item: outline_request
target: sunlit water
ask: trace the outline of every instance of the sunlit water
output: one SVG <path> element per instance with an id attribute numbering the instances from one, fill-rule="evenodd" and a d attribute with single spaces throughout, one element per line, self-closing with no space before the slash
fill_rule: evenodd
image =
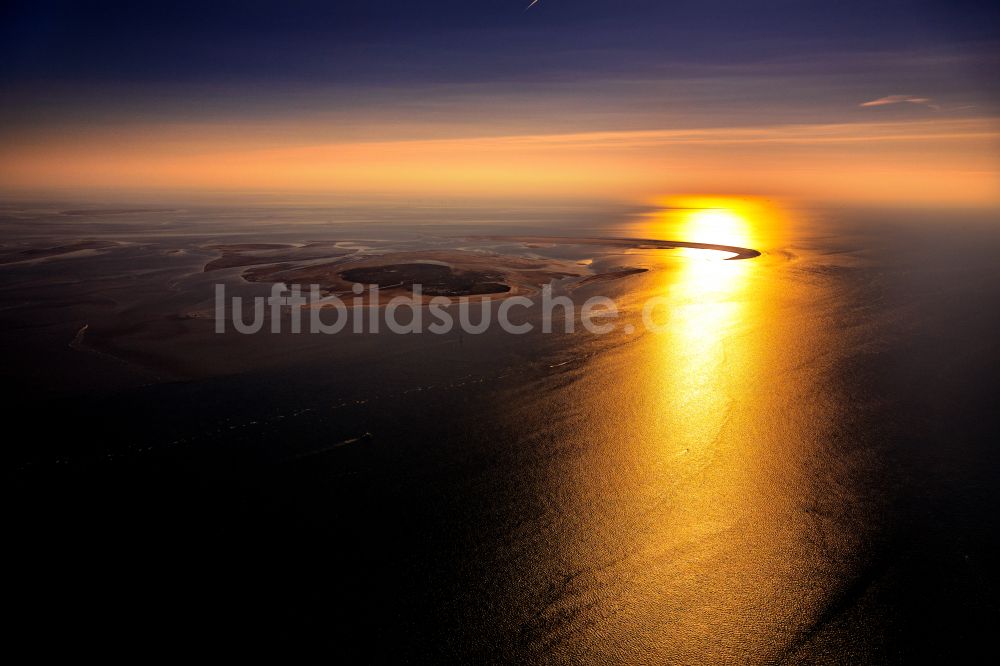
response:
<path id="1" fill-rule="evenodd" d="M 122 252 L 2 268 L 6 384 L 24 387 L 8 399 L 39 433 L 10 452 L 23 536 L 39 546 L 31 564 L 52 571 L 44 588 L 66 598 L 55 619 L 84 616 L 87 597 L 98 593 L 145 609 L 149 622 L 115 613 L 113 623 L 139 638 L 159 636 L 168 621 L 179 634 L 217 642 L 252 633 L 267 647 L 373 659 L 434 657 L 550 663 L 882 663 L 955 652 L 959 636 L 972 646 L 995 609 L 995 455 L 990 444 L 998 362 L 998 231 L 990 214 L 941 215 L 783 209 L 768 202 L 698 198 L 629 211 L 430 209 L 402 222 L 379 210 L 196 211 L 90 223 L 87 233 L 134 243 Z M 757 248 L 763 256 L 738 262 L 706 250 L 629 250 L 608 265 L 642 265 L 651 271 L 573 295 L 610 294 L 623 311 L 616 333 L 513 337 L 494 330 L 484 336 L 219 339 L 171 315 L 209 302 L 214 277 L 202 274 L 205 239 L 286 240 L 401 238 L 401 242 L 435 243 L 472 231 L 682 240 Z M 74 237 L 71 225 L 54 214 L 17 210 L 5 219 L 7 243 Z M 58 544 L 76 537 L 94 545 L 66 568 Z M 105 346 L 88 352 L 69 346 L 83 323 Z M 650 332 L 642 321 L 643 304 L 658 297 Z"/>

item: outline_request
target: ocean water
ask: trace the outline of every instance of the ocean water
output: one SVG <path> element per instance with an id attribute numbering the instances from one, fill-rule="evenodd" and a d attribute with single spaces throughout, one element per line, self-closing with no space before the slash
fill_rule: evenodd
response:
<path id="1" fill-rule="evenodd" d="M 190 653 L 320 656 L 334 660 L 553 663 L 893 663 L 962 658 L 989 644 L 997 605 L 997 374 L 1000 369 L 997 213 L 761 207 L 728 209 L 446 204 L 95 209 L 67 204 L 17 203 L 1 211 L 0 316 L 5 394 L 12 434 L 5 447 L 19 633 L 45 650 L 87 645 L 132 654 Z M 573 289 L 573 280 L 556 280 L 555 289 L 578 301 L 597 294 L 614 298 L 621 312 L 613 333 L 430 335 L 216 335 L 211 316 L 215 284 L 245 296 L 267 293 L 270 285 L 244 282 L 241 267 L 205 272 L 217 244 L 336 242 L 363 252 L 468 249 L 612 267 L 639 266 L 647 272 Z M 670 240 L 752 247 L 761 257 L 731 262 L 711 251 L 594 245 L 599 238 Z M 657 297 L 656 332 L 643 327 L 642 308 Z M 558 243 L 524 243 L 526 235 L 566 238 Z M 541 312 L 531 307 L 522 318 L 538 324 Z"/>

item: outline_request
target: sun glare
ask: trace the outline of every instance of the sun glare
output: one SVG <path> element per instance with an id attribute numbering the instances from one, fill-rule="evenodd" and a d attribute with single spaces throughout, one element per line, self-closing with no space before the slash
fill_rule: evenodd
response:
<path id="1" fill-rule="evenodd" d="M 644 215 L 637 230 L 643 237 L 701 243 L 733 246 L 760 250 L 774 241 L 782 226 L 783 215 L 777 206 L 766 200 L 746 197 L 726 196 L 677 196 L 655 200 L 656 209 Z M 686 249 L 680 253 L 687 257 L 705 259 L 728 259 L 730 254 L 714 250 Z"/>

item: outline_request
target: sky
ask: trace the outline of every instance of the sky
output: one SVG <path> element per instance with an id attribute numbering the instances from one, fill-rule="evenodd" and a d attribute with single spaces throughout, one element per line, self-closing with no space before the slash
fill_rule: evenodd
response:
<path id="1" fill-rule="evenodd" d="M 309 2 L 13 2 L 0 6 L 0 195 L 99 193 L 106 198 L 144 192 L 259 193 L 338 195 L 589 197 L 629 201 L 677 193 L 749 194 L 877 204 L 1000 206 L 1000 6 L 996 2 L 917 0 L 815 2 L 811 0 L 541 0 L 527 9 L 530 0 Z"/>

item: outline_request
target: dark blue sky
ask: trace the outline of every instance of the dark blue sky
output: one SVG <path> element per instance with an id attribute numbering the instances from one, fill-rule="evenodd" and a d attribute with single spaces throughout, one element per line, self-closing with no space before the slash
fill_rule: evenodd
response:
<path id="1" fill-rule="evenodd" d="M 530 79 L 648 71 L 678 63 L 731 64 L 832 53 L 960 48 L 995 53 L 1000 3 L 968 0 L 884 0 L 880 2 L 791 0 L 543 0 L 526 13 L 526 0 L 367 0 L 351 2 L 60 2 L 33 0 L 8 2 L 3 8 L 0 65 L 6 84 L 27 85 L 80 82 L 105 84 L 154 83 L 270 84 L 336 82 L 456 82 Z"/>
<path id="2" fill-rule="evenodd" d="M 543 0 L 526 12 L 527 0 L 360 0 L 353 2 L 73 2 L 17 0 L 3 4 L 0 41 L 0 82 L 7 90 L 0 102 L 0 135 L 44 130 L 52 124 L 272 120 L 300 114 L 327 114 L 347 136 L 362 117 L 394 129 L 414 122 L 435 124 L 461 134 L 461 124 L 501 108 L 505 121 L 478 122 L 479 132 L 540 132 L 717 124 L 838 120 L 863 101 L 894 94 L 942 99 L 948 108 L 996 109 L 996 70 L 1000 65 L 1000 3 L 977 0 L 885 0 L 881 2 L 793 0 Z M 897 104 L 879 113 L 912 114 L 927 111 Z"/>

